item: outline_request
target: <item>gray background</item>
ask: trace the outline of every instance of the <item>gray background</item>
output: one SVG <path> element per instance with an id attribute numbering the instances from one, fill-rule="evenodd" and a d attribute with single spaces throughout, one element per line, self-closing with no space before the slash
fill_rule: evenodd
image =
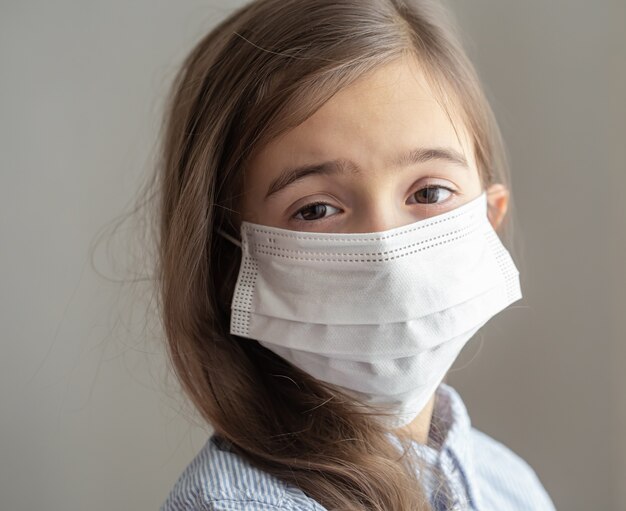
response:
<path id="1" fill-rule="evenodd" d="M 128 221 L 107 241 L 107 225 L 128 208 L 152 165 L 163 94 L 182 58 L 199 37 L 239 2 L 163 1 L 3 1 L 0 5 L 0 272 L 0 460 L 0 508 L 4 510 L 156 510 L 187 463 L 209 435 L 182 399 L 173 378 L 168 374 L 147 286 L 115 283 L 147 259 L 136 242 L 141 223 Z M 626 405 L 625 396 L 626 232 L 624 145 L 626 131 L 625 2 L 569 0 L 450 0 L 469 52 L 477 66 L 504 131 L 512 163 L 513 191 L 516 203 L 515 252 L 522 276 L 524 299 L 492 320 L 467 346 L 448 379 L 464 397 L 474 424 L 515 450 L 533 466 L 561 511 L 626 510 Z M 99 275 L 88 265 L 92 248 Z"/>

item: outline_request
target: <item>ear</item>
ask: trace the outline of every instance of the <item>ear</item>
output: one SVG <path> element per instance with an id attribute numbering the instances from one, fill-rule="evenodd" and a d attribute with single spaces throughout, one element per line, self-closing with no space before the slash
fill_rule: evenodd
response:
<path id="1" fill-rule="evenodd" d="M 495 231 L 499 227 L 505 215 L 508 208 L 509 198 L 509 191 L 504 184 L 496 183 L 489 186 L 486 191 L 488 206 L 488 217 Z"/>

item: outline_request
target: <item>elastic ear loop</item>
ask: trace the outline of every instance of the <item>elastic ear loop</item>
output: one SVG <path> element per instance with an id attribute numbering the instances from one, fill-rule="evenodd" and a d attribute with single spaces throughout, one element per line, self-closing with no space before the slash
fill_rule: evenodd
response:
<path id="1" fill-rule="evenodd" d="M 242 246 L 240 241 L 225 232 L 218 228 L 217 232 L 229 241 L 234 244 L 240 248 Z"/>

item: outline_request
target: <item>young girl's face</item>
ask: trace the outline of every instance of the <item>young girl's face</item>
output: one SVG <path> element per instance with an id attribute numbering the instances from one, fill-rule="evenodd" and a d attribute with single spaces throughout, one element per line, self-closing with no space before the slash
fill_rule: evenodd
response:
<path id="1" fill-rule="evenodd" d="M 479 175 L 470 139 L 461 121 L 456 122 L 458 136 L 444 109 L 437 102 L 415 60 L 403 58 L 379 68 L 336 94 L 306 121 L 271 142 L 254 157 L 246 170 L 241 219 L 258 224 L 300 231 L 351 233 L 384 231 L 449 211 L 477 197 L 482 191 Z"/>

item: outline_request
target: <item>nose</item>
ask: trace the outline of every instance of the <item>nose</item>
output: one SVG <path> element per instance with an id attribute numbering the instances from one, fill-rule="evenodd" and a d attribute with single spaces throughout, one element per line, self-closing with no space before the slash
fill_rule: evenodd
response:
<path id="1" fill-rule="evenodd" d="M 381 195 L 374 197 L 369 197 L 358 209 L 349 228 L 354 233 L 381 232 L 408 224 L 417 220 L 406 211 L 401 209 L 392 198 Z"/>

